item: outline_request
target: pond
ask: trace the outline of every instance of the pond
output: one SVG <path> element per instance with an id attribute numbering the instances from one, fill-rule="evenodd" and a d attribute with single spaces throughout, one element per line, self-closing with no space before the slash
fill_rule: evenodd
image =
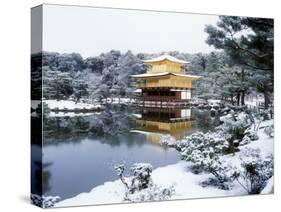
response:
<path id="1" fill-rule="evenodd" d="M 170 135 L 178 140 L 195 131 L 206 131 L 211 130 L 218 125 L 218 117 L 211 118 L 209 111 L 201 111 L 194 109 L 161 109 L 157 108 L 151 109 L 141 109 L 125 107 L 109 107 L 104 111 L 85 116 L 59 117 L 45 115 L 43 120 L 44 138 L 42 153 L 43 157 L 42 166 L 43 172 L 42 176 L 43 192 L 44 195 L 59 196 L 63 199 L 69 198 L 77 195 L 83 192 L 88 192 L 93 188 L 106 182 L 118 179 L 114 166 L 117 163 L 124 163 L 128 170 L 133 163 L 140 162 L 146 162 L 152 164 L 154 168 L 176 163 L 181 159 L 178 152 L 173 149 L 165 147 L 160 145 L 160 137 L 165 134 Z M 37 144 L 33 144 L 31 148 L 38 148 Z"/>

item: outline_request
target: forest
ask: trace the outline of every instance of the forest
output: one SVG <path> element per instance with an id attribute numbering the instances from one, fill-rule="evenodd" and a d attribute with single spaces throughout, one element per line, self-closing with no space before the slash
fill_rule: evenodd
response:
<path id="1" fill-rule="evenodd" d="M 245 105 L 245 98 L 249 95 L 261 95 L 266 109 L 273 103 L 273 79 L 274 75 L 273 68 L 273 19 L 268 19 L 224 16 L 220 16 L 220 20 L 216 26 L 208 25 L 204 28 L 208 36 L 206 43 L 213 47 L 217 50 L 209 53 L 196 53 L 192 54 L 175 51 L 170 51 L 169 54 L 179 59 L 190 61 L 191 65 L 186 67 L 184 72 L 203 76 L 196 84 L 197 89 L 194 94 L 197 98 L 206 99 L 220 99 L 235 105 Z M 54 52 L 44 52 L 32 55 L 32 74 L 36 76 L 36 71 L 42 71 L 43 77 L 43 86 L 44 98 L 49 99 L 74 99 L 77 103 L 82 99 L 88 99 L 99 101 L 103 99 L 116 97 L 123 98 L 132 98 L 134 95 L 134 83 L 129 75 L 144 73 L 147 68 L 142 60 L 161 55 L 163 52 L 153 54 L 143 53 L 134 54 L 129 50 L 126 52 L 121 52 L 117 50 L 112 50 L 94 57 L 83 58 L 79 53 L 66 53 L 62 54 Z M 38 67 L 42 65 L 42 70 Z"/>

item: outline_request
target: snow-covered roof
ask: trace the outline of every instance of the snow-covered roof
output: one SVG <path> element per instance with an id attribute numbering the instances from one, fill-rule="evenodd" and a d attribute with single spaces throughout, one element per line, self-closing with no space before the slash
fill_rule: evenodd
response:
<path id="1" fill-rule="evenodd" d="M 158 57 L 146 60 L 143 60 L 143 62 L 148 63 L 161 62 L 159 61 L 168 60 L 176 63 L 183 64 L 190 64 L 190 62 L 178 59 L 174 57 L 167 54 L 163 54 L 165 55 L 162 55 Z"/>
<path id="2" fill-rule="evenodd" d="M 131 77 L 136 78 L 140 78 L 155 77 L 170 75 L 178 76 L 183 77 L 192 78 L 197 79 L 202 77 L 200 76 L 192 75 L 184 74 L 180 74 L 168 72 L 162 72 L 160 73 L 148 73 L 135 75 L 131 75 Z"/>

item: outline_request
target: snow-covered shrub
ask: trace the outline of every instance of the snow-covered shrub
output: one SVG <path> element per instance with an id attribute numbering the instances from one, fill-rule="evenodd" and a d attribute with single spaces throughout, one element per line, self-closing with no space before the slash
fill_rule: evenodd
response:
<path id="1" fill-rule="evenodd" d="M 60 197 L 58 196 L 43 196 L 45 195 L 41 196 L 36 194 L 31 194 L 31 203 L 37 206 L 44 208 L 49 208 L 54 206 L 56 202 L 57 203 L 60 199 Z"/>
<path id="2" fill-rule="evenodd" d="M 118 175 L 122 182 L 126 187 L 128 189 L 129 193 L 134 193 L 143 189 L 147 188 L 152 185 L 151 175 L 152 171 L 153 168 L 151 164 L 145 163 L 136 163 L 131 167 L 131 171 L 133 175 L 129 178 L 125 179 L 124 174 L 124 172 L 125 168 L 123 164 L 119 164 L 115 165 L 115 170 L 117 171 L 117 175 Z"/>
<path id="3" fill-rule="evenodd" d="M 258 194 L 264 189 L 266 185 L 268 180 L 273 176 L 273 157 L 274 156 L 270 155 L 266 157 L 262 157 L 259 149 L 257 149 L 245 148 L 241 153 L 239 158 L 241 162 L 241 169 L 235 171 L 233 175 L 233 176 L 239 183 L 248 193 L 249 194 Z"/>
<path id="4" fill-rule="evenodd" d="M 224 138 L 219 136 L 215 133 L 210 133 L 196 132 L 186 137 L 180 142 L 177 144 L 177 148 L 181 151 L 182 158 L 188 160 L 193 158 L 189 155 L 191 154 L 195 151 L 197 151 L 204 152 L 208 150 L 217 154 L 218 152 L 218 154 L 222 153 L 224 148 L 227 147 L 227 143 L 225 139 Z"/>
<path id="5" fill-rule="evenodd" d="M 228 182 L 224 182 L 223 185 L 217 178 L 211 177 L 207 179 L 200 183 L 201 186 L 205 188 L 206 187 L 213 187 L 225 190 L 230 190 L 232 187 L 232 183 L 231 185 L 232 180 L 231 175 L 228 179 L 229 183 Z"/>
<path id="6" fill-rule="evenodd" d="M 220 155 L 223 153 L 224 149 L 228 147 L 227 141 L 222 137 L 217 136 L 217 134 L 213 133 L 207 133 L 205 134 L 201 132 L 197 132 L 187 137 L 177 145 L 177 149 L 180 151 L 182 159 L 188 161 L 192 162 L 194 165 L 192 170 L 196 170 L 208 172 L 214 175 L 220 183 L 222 188 L 226 188 L 228 187 L 224 184 L 229 180 L 227 175 L 228 171 L 228 166 L 225 162 L 220 159 Z"/>
<path id="7" fill-rule="evenodd" d="M 124 175 L 124 171 L 125 169 L 123 164 L 114 165 L 117 172 L 117 174 L 120 178 L 122 183 L 126 186 L 127 190 L 123 197 L 125 201 L 135 202 L 144 201 L 149 201 L 166 200 L 170 198 L 175 192 L 173 186 L 168 188 L 163 188 L 153 183 L 151 177 L 152 170 L 153 168 L 151 164 L 145 163 L 134 163 L 131 169 L 132 176 L 125 178 Z"/>
<path id="8" fill-rule="evenodd" d="M 245 135 L 239 145 L 242 146 L 246 145 L 250 143 L 251 143 L 252 140 L 251 139 L 248 135 Z"/>
<path id="9" fill-rule="evenodd" d="M 221 137 L 223 137 L 227 140 L 228 144 L 228 148 L 226 150 L 227 153 L 233 153 L 237 151 L 238 151 L 238 147 L 240 143 L 244 137 L 248 128 L 250 128 L 251 124 L 251 120 L 249 118 L 248 114 L 241 112 L 242 113 L 235 114 L 235 113 L 225 116 L 220 120 L 224 122 L 219 126 L 217 127 L 217 131 Z"/>
<path id="10" fill-rule="evenodd" d="M 168 200 L 175 194 L 175 190 L 173 186 L 168 188 L 163 188 L 154 184 L 153 183 L 150 187 L 146 188 L 134 193 L 127 192 L 124 199 L 125 201 L 134 202 L 153 201 Z"/>
<path id="11" fill-rule="evenodd" d="M 148 188 L 152 183 L 151 176 L 152 170 L 153 168 L 151 164 L 145 163 L 135 163 L 131 168 L 132 174 L 133 172 L 133 177 L 131 183 L 131 192 L 133 193 L 136 191 L 140 191 L 140 190 Z"/>
<path id="12" fill-rule="evenodd" d="M 176 139 L 170 135 L 163 135 L 160 137 L 160 141 L 161 145 L 170 147 L 174 147 L 176 144 Z"/>
<path id="13" fill-rule="evenodd" d="M 274 126 L 272 125 L 270 126 L 266 126 L 264 129 L 265 134 L 266 134 L 270 137 L 272 137 L 270 138 L 274 137 Z"/>
<path id="14" fill-rule="evenodd" d="M 221 122 L 223 122 L 227 120 L 232 118 L 232 115 L 231 114 L 227 114 L 223 116 L 222 116 L 219 118 Z"/>
<path id="15" fill-rule="evenodd" d="M 259 138 L 257 134 L 257 131 L 254 130 L 250 128 L 248 128 L 245 132 L 245 136 L 246 136 L 252 141 L 258 140 Z"/>
<path id="16" fill-rule="evenodd" d="M 259 138 L 257 134 L 257 131 L 254 130 L 250 128 L 248 128 L 245 132 L 245 134 L 242 140 L 239 144 L 241 146 L 248 144 L 253 141 L 258 140 Z"/>

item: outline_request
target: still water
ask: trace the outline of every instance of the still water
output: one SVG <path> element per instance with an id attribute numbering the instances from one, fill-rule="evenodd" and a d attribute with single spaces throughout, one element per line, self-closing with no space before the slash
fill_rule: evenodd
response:
<path id="1" fill-rule="evenodd" d="M 72 197 L 84 192 L 88 192 L 94 187 L 102 184 L 107 181 L 112 181 L 118 179 L 114 168 L 114 164 L 119 163 L 124 163 L 126 167 L 130 167 L 133 163 L 140 162 L 146 162 L 152 164 L 154 168 L 176 163 L 180 160 L 178 152 L 173 149 L 165 147 L 160 145 L 160 137 L 164 134 L 170 135 L 178 140 L 195 131 L 205 131 L 212 130 L 218 123 L 218 118 L 211 118 L 209 111 L 200 111 L 193 109 L 183 109 L 164 110 L 160 109 L 148 110 L 141 110 L 126 107 L 108 108 L 104 111 L 87 116 L 63 117 L 44 116 L 43 128 L 44 132 L 43 136 L 44 140 L 42 149 L 43 157 L 42 165 L 43 169 L 43 195 L 59 196 L 63 199 Z M 31 148 L 37 148 L 35 144 Z"/>

